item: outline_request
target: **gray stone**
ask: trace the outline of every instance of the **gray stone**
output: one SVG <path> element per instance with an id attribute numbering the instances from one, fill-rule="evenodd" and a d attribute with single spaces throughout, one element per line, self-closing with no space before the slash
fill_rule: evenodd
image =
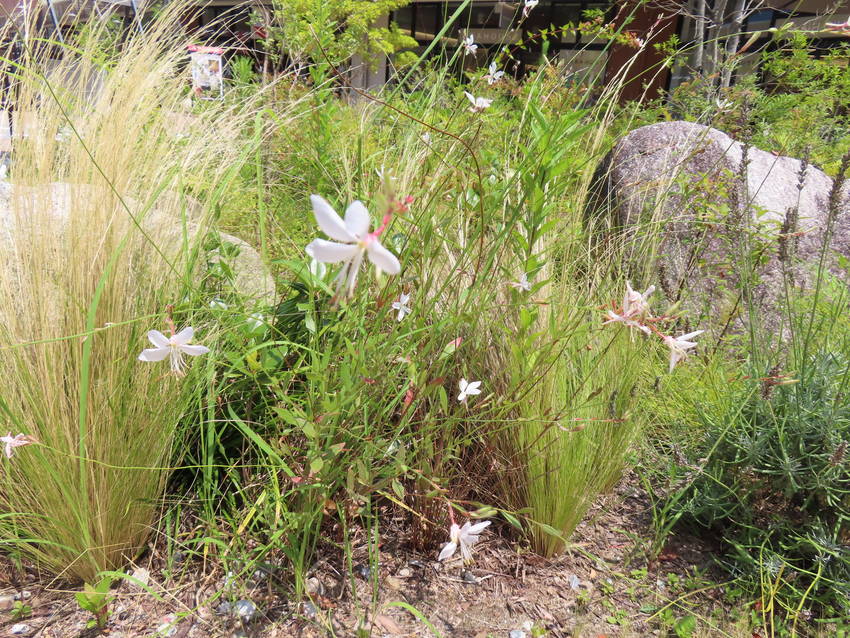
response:
<path id="1" fill-rule="evenodd" d="M 255 604 L 251 601 L 242 599 L 236 602 L 233 606 L 233 611 L 243 622 L 248 623 L 254 619 L 257 611 Z"/>
<path id="2" fill-rule="evenodd" d="M 304 616 L 309 619 L 314 619 L 317 617 L 318 611 L 314 604 L 308 601 L 302 602 L 302 608 Z"/>
<path id="3" fill-rule="evenodd" d="M 12 626 L 9 631 L 11 635 L 28 635 L 33 631 L 29 625 L 23 623 L 19 623 Z"/>
<path id="4" fill-rule="evenodd" d="M 70 219 L 89 206 L 113 206 L 115 219 L 126 219 L 128 214 L 111 193 L 87 184 L 54 183 L 37 187 L 16 187 L 13 183 L 0 182 L 0 254 L 8 264 L 9 255 L 14 255 L 16 245 L 25 244 L 28 235 L 45 232 L 65 234 Z M 233 287 L 244 298 L 268 305 L 276 302 L 276 291 L 273 277 L 260 256 L 246 241 L 226 233 L 219 232 L 221 241 L 236 246 L 238 254 L 227 259 L 234 273 Z M 146 213 L 142 204 L 129 197 L 122 197 L 127 207 L 140 222 L 141 229 L 153 240 L 165 256 L 171 259 L 183 249 L 183 225 L 180 219 L 172 217 L 154 207 Z M 190 247 L 202 229 L 191 213 L 198 208 L 197 202 L 185 207 L 190 213 L 186 228 Z M 40 225 L 28 225 L 26 221 L 30 211 L 49 210 L 48 219 L 43 215 L 36 216 Z M 174 207 L 174 193 L 166 193 L 157 201 Z M 157 255 L 155 249 L 151 246 L 150 255 Z M 20 234 L 25 234 L 24 241 L 20 241 Z"/>
<path id="5" fill-rule="evenodd" d="M 521 630 L 512 630 L 508 633 L 509 638 L 526 638 L 526 632 L 525 632 Z"/>
<path id="6" fill-rule="evenodd" d="M 306 580 L 305 586 L 305 590 L 310 596 L 317 595 L 324 595 L 325 591 L 325 588 L 323 584 L 317 577 L 312 577 Z"/>
<path id="7" fill-rule="evenodd" d="M 746 189 L 742 186 L 744 146 L 719 130 L 688 122 L 666 122 L 637 128 L 617 143 L 598 170 L 594 191 L 588 205 L 588 215 L 607 238 L 623 234 L 627 237 L 653 236 L 658 229 L 659 245 L 650 248 L 657 256 L 657 271 L 638 286 L 658 283 L 670 303 L 683 300 L 683 311 L 694 324 L 710 318 L 716 330 L 745 309 L 738 295 L 744 247 L 760 259 L 754 274 L 753 300 L 759 309 L 776 309 L 784 288 L 784 272 L 790 273 L 796 286 L 810 287 L 827 224 L 832 179 L 815 167 L 808 165 L 801 190 L 797 190 L 803 163 L 795 158 L 777 156 L 753 147 L 747 147 Z M 846 184 L 839 198 L 830 254 L 850 257 L 850 187 Z M 797 234 L 796 259 L 786 261 L 785 268 L 779 258 L 779 239 L 788 211 L 796 209 L 799 223 L 785 230 Z M 842 274 L 836 258 L 826 263 L 833 274 Z"/>
<path id="8" fill-rule="evenodd" d="M 17 595 L 9 594 L 2 594 L 0 597 L 0 610 L 8 610 L 13 607 L 14 603 L 17 599 Z"/>
<path id="9" fill-rule="evenodd" d="M 365 580 L 369 580 L 371 577 L 371 570 L 369 566 L 362 564 L 358 564 L 353 568 L 355 573 L 356 574 Z"/>

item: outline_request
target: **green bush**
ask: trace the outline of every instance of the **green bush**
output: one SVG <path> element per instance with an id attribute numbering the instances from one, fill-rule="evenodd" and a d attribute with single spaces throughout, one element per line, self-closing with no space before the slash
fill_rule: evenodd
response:
<path id="1" fill-rule="evenodd" d="M 715 403 L 695 406 L 704 427 L 702 442 L 694 446 L 680 475 L 691 473 L 695 478 L 677 496 L 673 509 L 681 521 L 710 530 L 725 542 L 726 552 L 722 562 L 747 585 L 764 593 L 764 583 L 770 583 L 773 595 L 792 617 L 804 608 L 818 608 L 826 616 L 846 616 L 850 607 L 850 479 L 850 467 L 847 462 L 850 438 L 850 402 L 846 393 L 850 367 L 846 353 L 822 350 L 810 356 L 795 380 L 779 374 L 775 368 L 734 388 Z"/>

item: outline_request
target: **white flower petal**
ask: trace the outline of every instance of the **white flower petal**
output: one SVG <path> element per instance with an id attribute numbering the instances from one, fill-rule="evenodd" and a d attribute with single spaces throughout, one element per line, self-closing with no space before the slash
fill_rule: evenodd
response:
<path id="1" fill-rule="evenodd" d="M 457 544 L 454 542 L 448 542 L 443 548 L 438 557 L 438 561 L 442 561 L 453 556 L 457 549 Z"/>
<path id="2" fill-rule="evenodd" d="M 369 213 L 364 204 L 358 200 L 351 203 L 346 209 L 344 222 L 346 230 L 355 237 L 363 239 L 369 232 L 370 222 L 371 222 Z"/>
<path id="3" fill-rule="evenodd" d="M 469 534 L 477 535 L 481 533 L 485 528 L 491 524 L 491 521 L 488 520 L 471 526 L 468 531 Z"/>
<path id="4" fill-rule="evenodd" d="M 160 348 L 166 348 L 170 346 L 169 340 L 164 334 L 157 330 L 152 330 L 147 333 L 148 338 L 152 344 Z"/>
<path id="5" fill-rule="evenodd" d="M 387 274 L 391 275 L 395 275 L 399 274 L 401 267 L 399 260 L 376 239 L 368 243 L 367 248 L 368 254 L 370 261 Z"/>
<path id="6" fill-rule="evenodd" d="M 160 348 L 146 349 L 141 352 L 138 359 L 142 361 L 153 362 L 163 361 L 165 358 L 169 356 L 171 349 L 167 347 L 165 348 Z"/>
<path id="7" fill-rule="evenodd" d="M 477 106 L 476 99 L 472 94 L 468 92 L 464 92 L 464 94 L 467 98 L 472 104 L 473 106 Z"/>
<path id="8" fill-rule="evenodd" d="M 347 229 L 343 221 L 328 202 L 322 197 L 316 194 L 309 196 L 317 223 L 323 232 L 332 239 L 344 242 L 353 242 L 357 240 Z"/>
<path id="9" fill-rule="evenodd" d="M 354 257 L 357 252 L 361 250 L 357 244 L 348 244 L 340 243 L 319 239 L 314 239 L 308 246 L 309 252 L 318 262 L 335 263 L 349 261 Z"/>
<path id="10" fill-rule="evenodd" d="M 178 346 L 182 346 L 188 344 L 192 339 L 194 335 L 194 330 L 192 326 L 187 326 L 182 330 L 175 334 L 172 338 L 172 343 Z"/>
<path id="11" fill-rule="evenodd" d="M 179 345 L 179 350 L 184 353 L 191 356 L 197 356 L 209 353 L 209 349 L 205 346 L 201 345 Z"/>
<path id="12" fill-rule="evenodd" d="M 703 330 L 698 330 L 693 332 L 682 335 L 681 336 L 676 338 L 677 341 L 685 341 L 689 340 L 698 335 L 703 333 L 705 331 Z"/>

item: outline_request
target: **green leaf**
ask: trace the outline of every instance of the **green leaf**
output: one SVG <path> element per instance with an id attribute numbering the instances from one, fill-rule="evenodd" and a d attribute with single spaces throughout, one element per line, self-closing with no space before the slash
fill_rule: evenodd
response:
<path id="1" fill-rule="evenodd" d="M 522 531 L 523 527 L 518 518 L 512 514 L 503 510 L 501 513 L 503 518 L 512 526 L 517 530 Z"/>
<path id="2" fill-rule="evenodd" d="M 678 638 L 692 638 L 693 634 L 696 629 L 696 617 L 689 615 L 680 619 L 673 628 Z"/>
<path id="3" fill-rule="evenodd" d="M 405 491 L 404 486 L 396 479 L 392 479 L 392 488 L 395 493 L 399 499 L 403 501 L 405 497 Z"/>

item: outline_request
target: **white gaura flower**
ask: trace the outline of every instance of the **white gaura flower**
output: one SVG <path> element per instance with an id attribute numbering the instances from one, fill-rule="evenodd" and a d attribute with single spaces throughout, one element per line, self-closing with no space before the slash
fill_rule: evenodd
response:
<path id="1" fill-rule="evenodd" d="M 155 347 L 143 350 L 138 359 L 142 361 L 157 362 L 169 357 L 171 370 L 175 375 L 182 376 L 185 372 L 185 364 L 183 360 L 183 353 L 192 356 L 207 354 L 209 350 L 206 346 L 189 344 L 194 335 L 194 329 L 190 326 L 169 337 L 156 330 L 149 331 L 147 337 Z"/>
<path id="2" fill-rule="evenodd" d="M 481 382 L 479 381 L 474 381 L 468 382 L 464 377 L 459 382 L 460 392 L 458 399 L 459 402 L 465 402 L 468 396 L 477 395 L 481 393 L 481 388 L 480 390 Z"/>
<path id="3" fill-rule="evenodd" d="M 530 12 L 539 4 L 539 0 L 524 0 L 524 4 L 522 12 L 522 17 L 527 18 Z"/>
<path id="4" fill-rule="evenodd" d="M 449 529 L 450 540 L 443 548 L 438 557 L 438 561 L 443 561 L 453 556 L 459 547 L 464 562 L 468 564 L 472 562 L 472 547 L 479 540 L 479 536 L 482 532 L 492 521 L 486 521 L 472 525 L 469 520 L 461 527 L 453 523 Z"/>
<path id="5" fill-rule="evenodd" d="M 397 321 L 402 321 L 405 315 L 410 314 L 411 310 L 407 304 L 410 298 L 410 294 L 401 293 L 398 301 L 392 303 L 392 308 L 398 311 Z"/>
<path id="6" fill-rule="evenodd" d="M 626 281 L 626 293 L 624 297 L 623 307 L 623 311 L 626 316 L 633 317 L 643 317 L 649 315 L 649 309 L 648 298 L 656 289 L 653 284 L 642 293 L 633 290 L 629 281 Z"/>
<path id="7" fill-rule="evenodd" d="M 687 350 L 696 347 L 697 343 L 690 340 L 704 332 L 703 330 L 699 330 L 682 335 L 678 337 L 666 336 L 662 337 L 664 342 L 670 349 L 670 360 L 669 371 L 672 372 L 677 363 L 688 356 Z"/>
<path id="8" fill-rule="evenodd" d="M 504 76 L 505 72 L 498 69 L 495 61 L 489 65 L 488 70 L 488 74 L 484 76 L 490 86 L 500 81 Z"/>
<path id="9" fill-rule="evenodd" d="M 479 45 L 474 44 L 474 37 L 471 33 L 463 40 L 463 46 L 465 50 L 465 55 L 475 54 Z"/>
<path id="10" fill-rule="evenodd" d="M 365 206 L 359 201 L 354 201 L 347 207 L 343 221 L 325 199 L 318 195 L 311 195 L 310 199 L 316 220 L 322 231 L 334 241 L 315 239 L 306 248 L 306 252 L 317 261 L 327 263 L 342 263 L 343 265 L 337 277 L 337 293 L 344 291 L 348 297 L 353 293 L 357 277 L 364 255 L 381 270 L 391 275 L 397 275 L 401 269 L 400 263 L 394 255 L 382 246 L 378 238 L 389 222 L 389 216 L 385 217 L 381 226 L 373 232 L 369 233 L 370 217 Z"/>
<path id="11" fill-rule="evenodd" d="M 430 133 L 426 132 L 421 135 L 421 140 L 426 144 L 430 144 L 432 139 Z"/>
<path id="12" fill-rule="evenodd" d="M 4 443 L 4 451 L 7 458 L 12 458 L 15 448 L 31 444 L 33 441 L 30 437 L 21 433 L 12 438 L 11 432 L 8 432 L 6 436 L 0 437 L 0 442 Z"/>
<path id="13" fill-rule="evenodd" d="M 646 334 L 651 334 L 650 328 L 640 322 L 640 319 L 651 316 L 649 308 L 648 297 L 655 291 L 655 286 L 651 286 L 643 293 L 634 290 L 631 286 L 630 282 L 626 281 L 626 292 L 623 299 L 622 308 L 618 311 L 607 309 L 607 320 L 603 322 L 603 325 L 615 322 L 619 322 L 629 327 L 637 328 Z"/>
<path id="14" fill-rule="evenodd" d="M 395 181 L 396 177 L 392 175 L 391 171 L 385 168 L 383 164 L 379 168 L 375 170 L 376 174 L 382 182 L 389 181 Z"/>
<path id="15" fill-rule="evenodd" d="M 471 103 L 472 105 L 469 110 L 474 113 L 480 112 L 489 107 L 492 103 L 492 99 L 481 97 L 476 97 L 468 92 L 464 92 L 464 94 Z"/>
<path id="16" fill-rule="evenodd" d="M 510 282 L 509 285 L 519 290 L 526 292 L 530 292 L 531 288 L 531 283 L 529 282 L 527 273 L 523 273 L 518 282 Z"/>
<path id="17" fill-rule="evenodd" d="M 735 104 L 730 100 L 717 97 L 714 101 L 716 107 L 721 112 L 730 110 Z"/>

